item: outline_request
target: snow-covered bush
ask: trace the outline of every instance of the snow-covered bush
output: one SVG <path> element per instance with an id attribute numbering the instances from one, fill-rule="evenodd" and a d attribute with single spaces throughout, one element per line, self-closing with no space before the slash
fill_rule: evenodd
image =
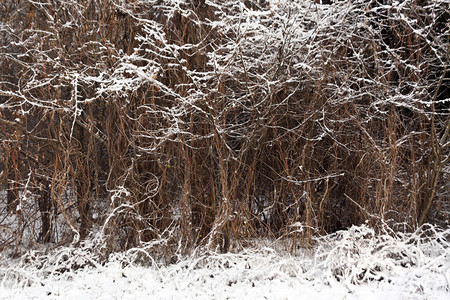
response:
<path id="1" fill-rule="evenodd" d="M 276 1 L 92 0 L 23 0 L 3 2 L 0 7 L 0 137 L 1 178 L 0 219 L 1 231 L 0 248 L 34 248 L 36 243 L 76 244 L 99 232 L 106 254 L 141 247 L 174 259 L 204 245 L 213 251 L 235 250 L 252 238 L 289 236 L 299 245 L 316 234 L 326 234 L 369 221 L 370 228 L 382 230 L 378 223 L 405 224 L 403 232 L 413 231 L 427 221 L 444 225 L 448 212 L 450 126 L 448 120 L 449 1 L 334 1 L 330 6 L 308 1 Z M 363 266 L 355 273 L 373 272 L 378 266 Z M 293 228 L 302 223 L 302 231 Z"/>

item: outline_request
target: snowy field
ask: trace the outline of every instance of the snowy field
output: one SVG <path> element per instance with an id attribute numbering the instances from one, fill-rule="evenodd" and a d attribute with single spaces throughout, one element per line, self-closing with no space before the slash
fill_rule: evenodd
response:
<path id="1" fill-rule="evenodd" d="M 136 256 L 137 250 L 111 256 L 108 263 L 100 264 L 94 260 L 89 247 L 63 248 L 49 254 L 31 252 L 19 259 L 13 260 L 2 257 L 0 261 L 0 299 L 7 299 L 450 299 L 450 229 L 440 230 L 429 226 L 422 230 L 411 234 L 397 235 L 378 235 L 364 225 L 321 238 L 311 250 L 301 249 L 293 256 L 277 247 L 262 246 L 257 250 L 247 250 L 240 253 L 197 255 L 174 264 L 150 264 L 146 267 L 131 262 Z"/>

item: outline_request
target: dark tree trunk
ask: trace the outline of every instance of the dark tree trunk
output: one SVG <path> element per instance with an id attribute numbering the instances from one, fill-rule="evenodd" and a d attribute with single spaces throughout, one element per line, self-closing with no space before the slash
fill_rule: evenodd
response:
<path id="1" fill-rule="evenodd" d="M 42 186 L 41 185 L 41 189 L 39 193 L 38 200 L 39 209 L 41 217 L 42 226 L 41 228 L 41 232 L 38 240 L 44 243 L 48 243 L 51 242 L 51 213 L 52 205 L 50 197 L 49 186 L 50 185 L 46 184 Z"/>

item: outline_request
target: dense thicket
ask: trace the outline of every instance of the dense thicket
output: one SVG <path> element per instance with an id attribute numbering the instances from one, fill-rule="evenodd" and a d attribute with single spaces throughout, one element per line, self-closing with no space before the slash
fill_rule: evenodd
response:
<path id="1" fill-rule="evenodd" d="M 318 5 L 314 1 L 126 0 L 7 0 L 0 3 L 0 154 L 1 164 L 0 249 L 36 243 L 76 243 L 96 232 L 110 252 L 141 245 L 166 245 L 166 251 L 187 252 L 199 244 L 226 251 L 254 237 L 290 236 L 295 243 L 316 234 L 331 232 L 367 221 L 373 226 L 401 224 L 406 231 L 432 220 L 448 227 L 450 186 L 449 63 L 449 1 L 431 1 L 335 1 L 330 5 Z"/>

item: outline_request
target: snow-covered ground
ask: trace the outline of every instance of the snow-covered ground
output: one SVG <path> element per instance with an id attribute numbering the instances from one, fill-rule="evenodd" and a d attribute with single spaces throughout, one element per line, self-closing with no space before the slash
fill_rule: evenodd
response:
<path id="1" fill-rule="evenodd" d="M 88 248 L 65 248 L 45 255 L 31 252 L 18 260 L 10 260 L 4 257 L 0 259 L 0 299 L 246 299 L 450 299 L 450 229 L 440 230 L 430 226 L 423 230 L 410 234 L 395 235 L 377 234 L 363 225 L 319 239 L 313 249 L 301 249 L 293 256 L 278 247 L 262 247 L 231 254 L 219 254 L 197 255 L 174 264 L 143 266 L 130 263 L 137 251 L 113 255 L 107 264 L 101 264 L 91 259 Z M 82 268 L 73 267 L 84 263 L 90 266 Z"/>

